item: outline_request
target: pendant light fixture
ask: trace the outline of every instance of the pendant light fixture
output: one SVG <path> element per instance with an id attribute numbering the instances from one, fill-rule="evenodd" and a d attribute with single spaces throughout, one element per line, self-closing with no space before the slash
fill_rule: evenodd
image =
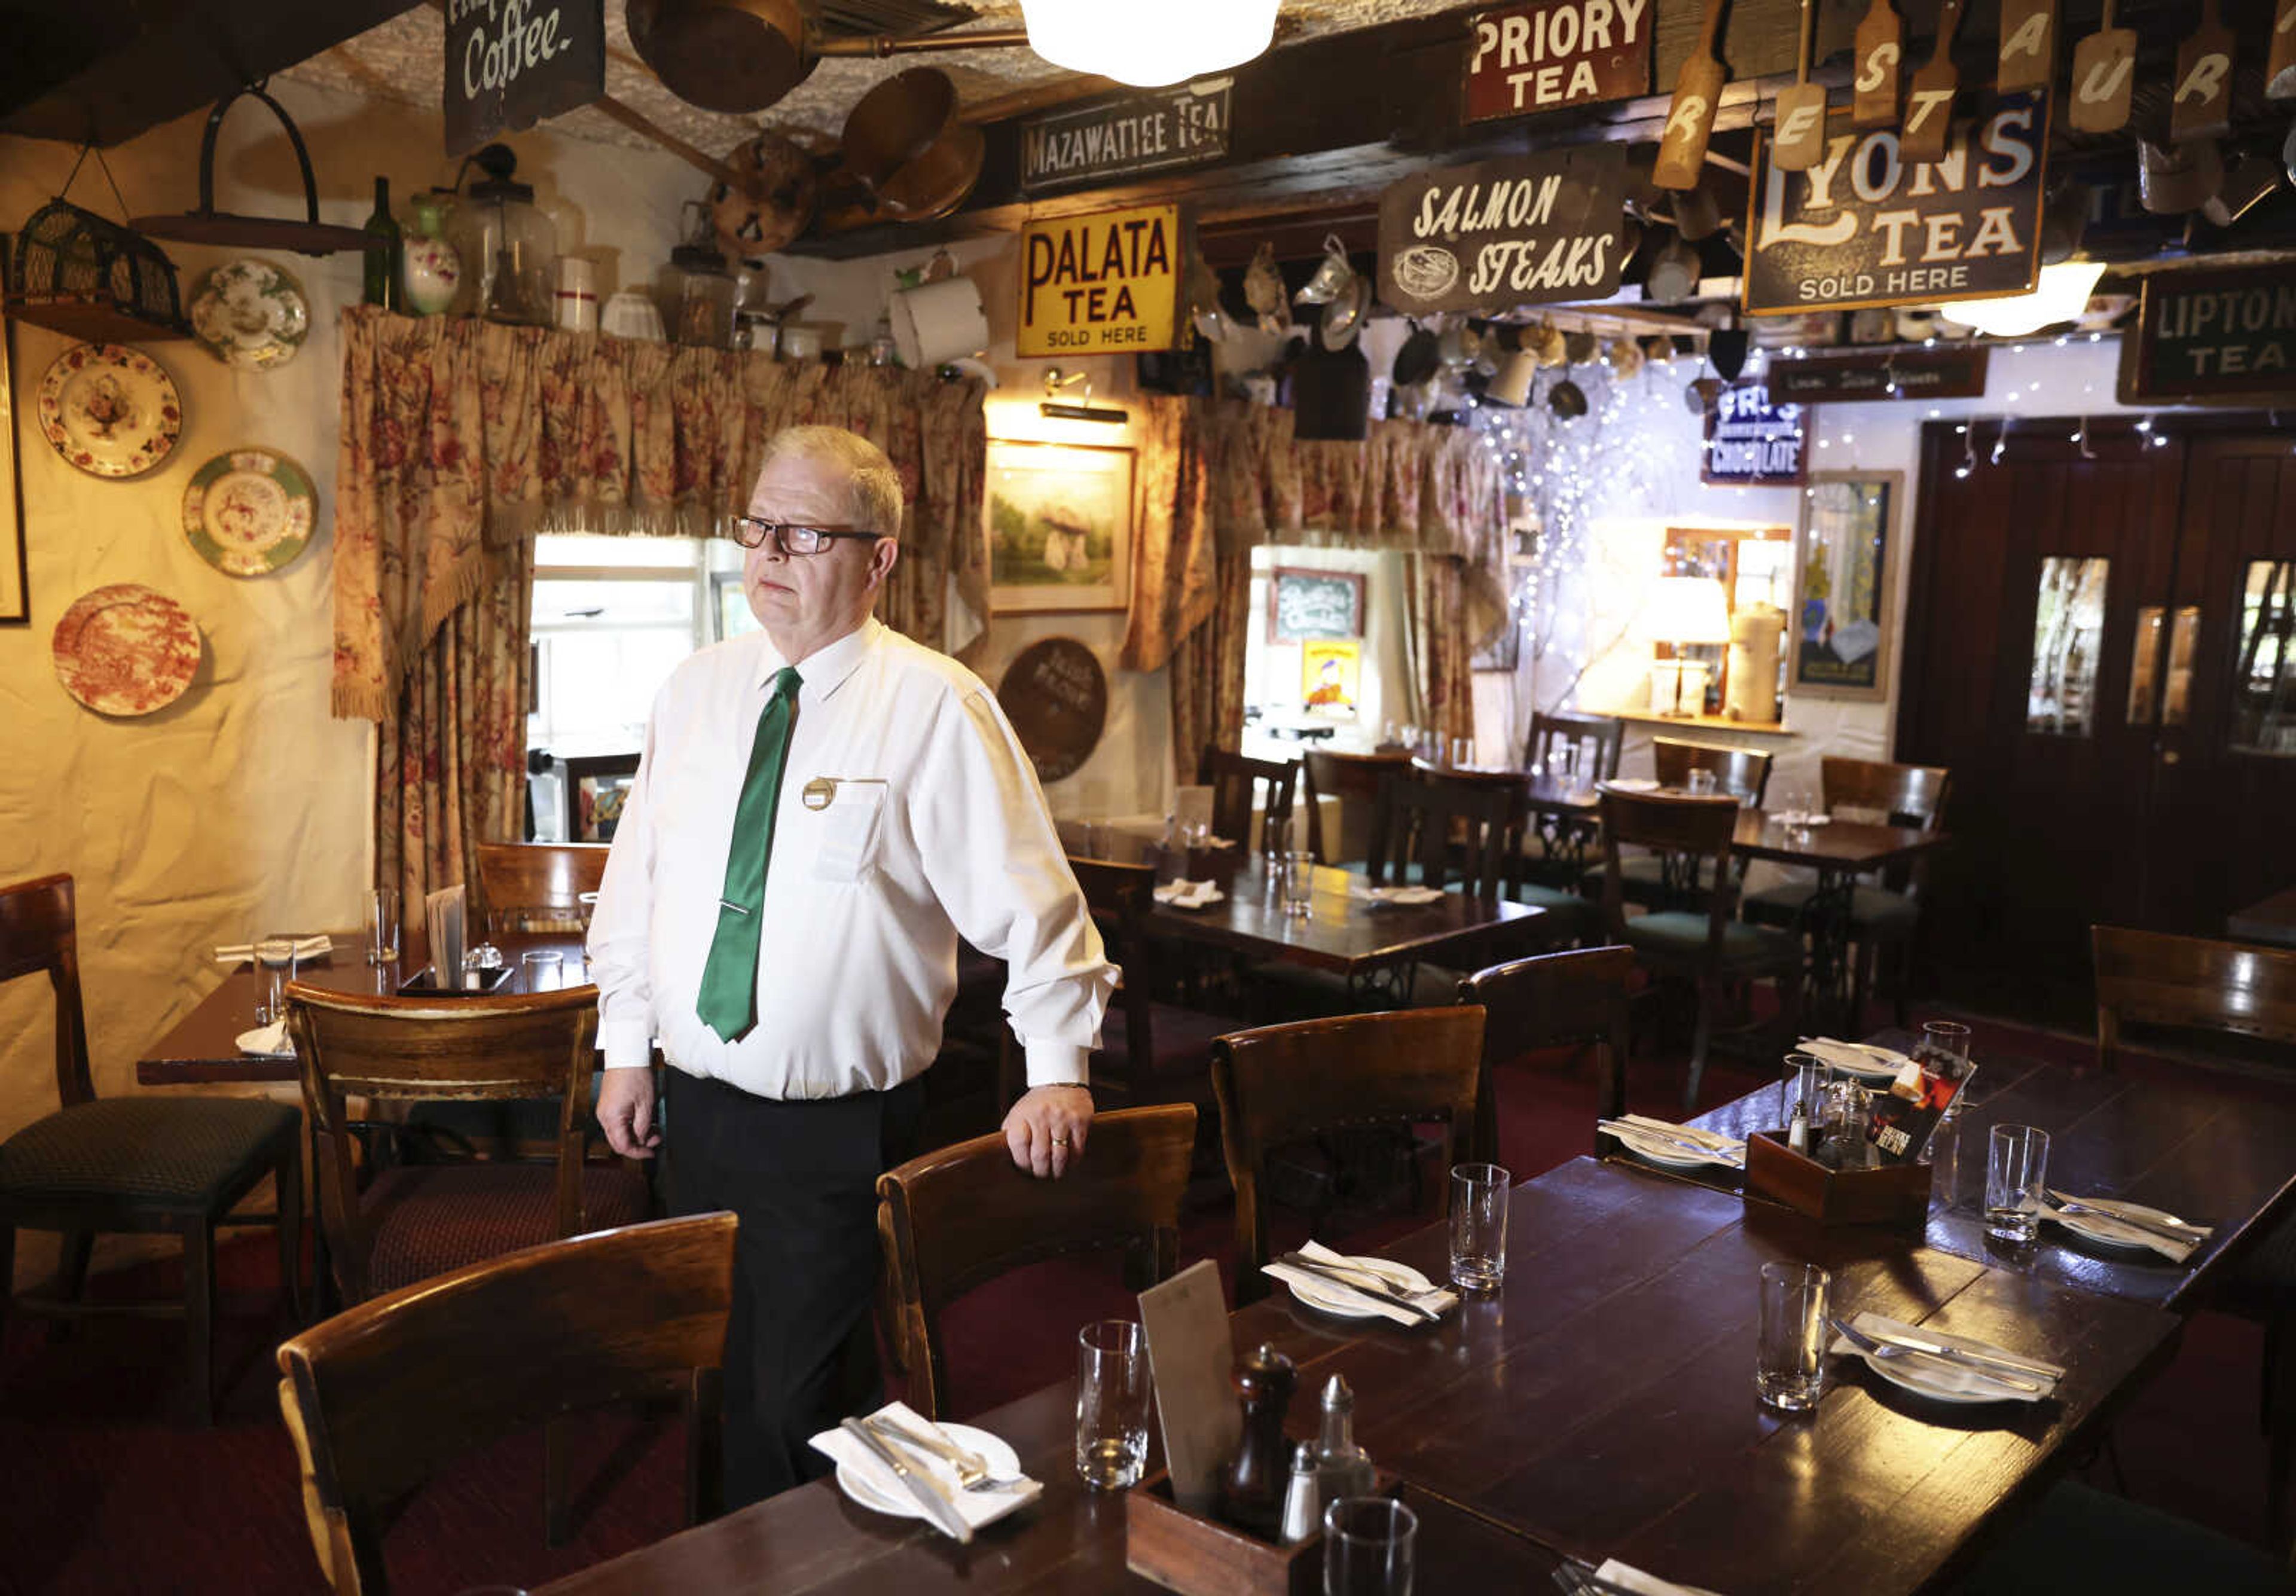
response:
<path id="1" fill-rule="evenodd" d="M 1941 308 L 1943 317 L 1989 336 L 2006 338 L 2022 337 L 2055 324 L 2074 320 L 2083 313 L 2096 283 L 2105 269 L 2103 262 L 2076 260 L 2042 266 L 2035 290 L 2022 294 L 1949 304 Z"/>
<path id="2" fill-rule="evenodd" d="M 1053 64 L 1073 71 L 1103 76 L 1136 86 L 1160 86 L 1237 66 L 1261 54 L 1270 45 L 1280 0 L 1021 0 L 1030 49 Z"/>

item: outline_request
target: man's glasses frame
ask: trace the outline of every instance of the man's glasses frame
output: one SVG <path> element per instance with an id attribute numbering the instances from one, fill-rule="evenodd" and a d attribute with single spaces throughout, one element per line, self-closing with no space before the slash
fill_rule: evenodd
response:
<path id="1" fill-rule="evenodd" d="M 824 554 L 835 540 L 847 539 L 871 541 L 892 535 L 863 529 L 779 522 L 745 515 L 734 518 L 734 539 L 742 548 L 754 549 L 763 547 L 770 539 L 783 556 L 804 557 Z"/>

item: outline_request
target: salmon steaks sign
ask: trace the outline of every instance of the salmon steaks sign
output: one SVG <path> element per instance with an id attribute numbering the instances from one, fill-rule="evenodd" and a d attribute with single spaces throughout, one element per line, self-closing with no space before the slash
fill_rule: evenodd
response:
<path id="1" fill-rule="evenodd" d="M 1476 14 L 1469 20 L 1472 43 L 1464 80 L 1464 119 L 1469 121 L 1513 117 L 1566 106 L 1628 98 L 1651 91 L 1656 0 L 1538 0 Z"/>
<path id="2" fill-rule="evenodd" d="M 1906 160 L 1894 129 L 1856 130 L 1846 114 L 1828 119 L 1824 152 L 1807 171 L 1785 172 L 1768 161 L 1767 143 L 1758 156 L 1744 279 L 1744 309 L 1756 315 L 1990 298 L 2030 292 L 2036 280 L 2049 115 L 2046 94 L 1998 95 L 1973 121 L 1955 124 L 1939 160 Z"/>
<path id="3" fill-rule="evenodd" d="M 1174 345 L 1180 243 L 1179 207 L 1166 205 L 1099 213 L 1027 225 L 1022 236 L 1017 352 L 1021 357 L 1167 350 Z"/>
<path id="4" fill-rule="evenodd" d="M 1496 160 L 1411 178 L 1390 186 L 1382 194 L 1379 226 L 1379 295 L 1384 304 L 1409 315 L 1465 309 L 1497 310 L 1531 303 L 1607 298 L 1618 290 L 1623 261 L 1620 240 L 1628 150 L 1621 143 Z"/>

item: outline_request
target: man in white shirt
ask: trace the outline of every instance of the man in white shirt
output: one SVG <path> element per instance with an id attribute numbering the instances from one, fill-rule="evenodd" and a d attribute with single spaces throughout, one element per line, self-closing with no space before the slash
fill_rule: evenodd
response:
<path id="1" fill-rule="evenodd" d="M 654 701 L 641 764 L 613 843 L 589 937 L 605 1063 L 597 1112 L 609 1141 L 623 1156 L 647 1157 L 659 1144 L 649 1044 L 666 1057 L 668 1203 L 675 1213 L 732 1208 L 741 1218 L 726 1375 L 727 1506 L 741 1505 L 828 1471 L 807 1438 L 873 1400 L 880 1387 L 871 1316 L 876 1266 L 874 1178 L 914 1151 L 922 1088 L 954 990 L 959 935 L 1010 965 L 1005 1008 L 1025 1049 L 1029 1088 L 1003 1126 L 1016 1164 L 1056 1178 L 1083 1152 L 1092 1111 L 1086 1066 L 1115 981 L 1024 753 L 987 688 L 960 664 L 887 629 L 870 612 L 897 558 L 904 499 L 897 473 L 875 445 L 840 429 L 801 426 L 773 440 L 737 534 L 747 547 L 743 588 L 764 630 L 701 651 L 678 666 Z"/>

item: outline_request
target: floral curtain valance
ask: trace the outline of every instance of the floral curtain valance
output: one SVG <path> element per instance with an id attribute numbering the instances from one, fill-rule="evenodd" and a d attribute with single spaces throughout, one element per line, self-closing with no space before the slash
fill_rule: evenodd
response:
<path id="1" fill-rule="evenodd" d="M 362 306 L 343 313 L 342 426 L 337 484 L 333 713 L 382 721 L 390 714 L 404 663 L 427 645 L 452 613 L 489 581 L 489 555 L 545 531 L 719 535 L 745 504 L 767 440 L 785 427 L 809 423 L 845 426 L 880 443 L 900 473 L 909 502 L 902 558 L 883 603 L 888 623 L 938 647 L 949 644 L 951 594 L 978 620 L 988 615 L 986 555 L 979 535 L 985 465 L 984 384 L 885 367 L 781 364 L 760 353 L 707 350 L 458 318 L 411 318 Z"/>

